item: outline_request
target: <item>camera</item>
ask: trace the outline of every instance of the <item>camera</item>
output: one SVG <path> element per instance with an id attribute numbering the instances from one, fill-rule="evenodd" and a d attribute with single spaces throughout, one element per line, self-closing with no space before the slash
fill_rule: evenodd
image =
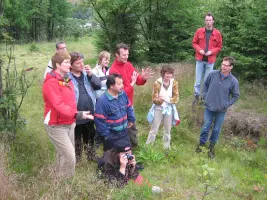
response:
<path id="1" fill-rule="evenodd" d="M 132 155 L 128 153 L 125 154 L 128 160 L 129 161 L 133 159 L 134 158 L 133 155 Z"/>

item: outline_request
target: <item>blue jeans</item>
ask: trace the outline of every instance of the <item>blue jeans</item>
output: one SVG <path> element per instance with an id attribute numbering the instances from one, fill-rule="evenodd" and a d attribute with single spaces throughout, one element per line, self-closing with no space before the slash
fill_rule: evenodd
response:
<path id="1" fill-rule="evenodd" d="M 204 124 L 202 127 L 200 135 L 200 145 L 204 145 L 207 142 L 210 129 L 212 123 L 214 120 L 214 124 L 212 132 L 210 138 L 209 137 L 210 143 L 216 144 L 217 141 L 219 137 L 221 127 L 223 123 L 225 115 L 226 112 L 217 112 L 211 111 L 206 108 L 204 112 Z"/>
<path id="2" fill-rule="evenodd" d="M 203 61 L 196 60 L 196 76 L 194 88 L 195 92 L 194 91 L 195 95 L 195 96 L 199 96 L 200 95 L 201 85 L 202 79 L 204 75 L 204 82 L 211 71 L 212 73 L 213 69 L 215 63 L 210 63 Z"/>

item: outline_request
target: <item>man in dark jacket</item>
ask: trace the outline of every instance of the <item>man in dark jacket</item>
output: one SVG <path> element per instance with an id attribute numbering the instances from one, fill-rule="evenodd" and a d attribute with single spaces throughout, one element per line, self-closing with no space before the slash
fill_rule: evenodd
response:
<path id="1" fill-rule="evenodd" d="M 71 71 L 69 75 L 74 85 L 75 97 L 78 111 L 88 110 L 93 116 L 95 107 L 96 99 L 94 90 L 97 90 L 101 88 L 101 83 L 100 79 L 93 74 L 91 69 L 89 65 L 84 66 L 83 59 L 83 55 L 77 52 L 70 53 L 71 59 Z M 87 151 L 87 156 L 88 160 L 96 160 L 97 158 L 95 153 L 94 142 L 95 133 L 94 120 L 77 120 L 75 130 L 75 147 L 76 161 L 79 162 L 82 156 L 82 151 L 84 147 Z"/>
<path id="2" fill-rule="evenodd" d="M 135 120 L 134 111 L 133 113 L 133 108 L 126 94 L 123 90 L 123 83 L 122 76 L 117 74 L 112 74 L 107 77 L 107 81 L 106 83 L 107 87 L 107 91 L 97 99 L 95 114 L 94 113 L 95 120 L 96 130 L 103 139 L 104 151 L 114 148 L 116 144 L 121 140 L 126 140 L 130 141 L 127 128 L 129 128 L 134 124 Z"/>
<path id="3" fill-rule="evenodd" d="M 231 71 L 233 67 L 235 61 L 233 57 L 224 57 L 221 66 L 221 70 L 216 70 L 210 73 L 205 81 L 203 91 L 204 102 L 205 106 L 204 119 L 204 124 L 201 129 L 199 145 L 196 150 L 197 152 L 201 152 L 201 146 L 204 146 L 208 139 L 208 136 L 212 122 L 214 121 L 213 129 L 209 141 L 210 141 L 209 150 L 208 154 L 210 158 L 214 158 L 215 154 L 214 147 L 218 140 L 220 132 L 221 127 L 223 123 L 226 111 L 232 105 L 238 100 L 240 94 L 239 89 L 239 84 L 237 79 L 232 75 Z"/>

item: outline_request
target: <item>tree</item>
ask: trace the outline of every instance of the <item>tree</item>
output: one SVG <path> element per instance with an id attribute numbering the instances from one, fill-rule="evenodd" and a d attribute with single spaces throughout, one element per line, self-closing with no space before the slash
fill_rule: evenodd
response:
<path id="1" fill-rule="evenodd" d="M 65 21 L 70 14 L 70 3 L 66 0 L 0 0 L 3 1 L 4 15 L 3 13 L 4 18 L 8 20 L 6 31 L 10 33 L 11 36 L 17 40 L 22 40 L 31 41 L 33 40 L 38 41 L 43 40 L 47 38 L 51 41 L 54 37 L 55 27 L 60 25 L 64 25 Z"/>
<path id="2" fill-rule="evenodd" d="M 135 1 L 127 0 L 117 0 L 113 1 L 105 0 L 86 0 L 82 3 L 93 8 L 93 15 L 97 23 L 100 25 L 101 29 L 97 33 L 97 38 L 96 45 L 99 50 L 107 50 L 113 53 L 116 45 L 117 44 L 122 42 L 127 44 L 132 48 L 130 56 L 131 61 L 136 59 L 135 53 L 135 49 L 136 41 L 138 40 L 137 35 L 137 23 L 135 15 L 133 11 L 133 7 L 135 6 Z"/>
<path id="3" fill-rule="evenodd" d="M 218 4 L 218 9 L 216 12 L 218 16 L 226 16 L 217 20 L 219 25 L 219 26 L 223 33 L 223 50 L 220 56 L 220 61 L 222 56 L 229 55 L 234 56 L 238 62 L 234 70 L 236 72 L 243 77 L 250 80 L 254 79 L 258 79 L 262 78 L 267 77 L 267 64 L 266 66 L 267 58 L 267 38 L 266 34 L 267 22 L 267 17 L 266 10 L 267 12 L 267 7 L 265 2 L 261 0 L 257 0 L 253 1 L 245 0 L 240 1 L 236 0 L 225 0 Z"/>
<path id="4" fill-rule="evenodd" d="M 194 17 L 193 0 L 183 0 L 179 1 L 173 0 L 166 0 L 162 1 L 156 0 L 143 0 L 125 1 L 117 0 L 112 2 L 105 0 L 84 0 L 85 5 L 90 6 L 93 8 L 95 19 L 100 26 L 99 36 L 97 42 L 97 46 L 103 49 L 113 50 L 116 43 L 122 42 L 130 44 L 132 50 L 130 55 L 131 57 L 137 59 L 137 53 L 140 62 L 140 52 L 147 55 L 147 60 L 154 62 L 169 62 L 188 58 L 193 51 L 184 51 L 190 49 L 191 49 L 192 26 L 191 25 Z"/>
<path id="5" fill-rule="evenodd" d="M 173 0 L 166 0 L 162 1 L 156 0 L 143 0 L 139 2 L 139 9 L 136 9 L 137 16 L 140 27 L 140 31 L 146 43 L 148 59 L 153 62 L 170 62 L 179 60 L 183 60 L 189 57 L 192 52 L 191 43 L 191 39 L 193 30 L 192 21 L 196 18 L 193 7 L 194 2 L 189 0 L 187 1 L 183 0 L 179 1 Z"/>
<path id="6" fill-rule="evenodd" d="M 49 0 L 48 12 L 47 23 L 46 27 L 47 33 L 47 38 L 50 42 L 54 37 L 54 34 L 56 30 L 56 28 L 57 26 L 60 30 L 64 26 L 67 19 L 71 14 L 71 4 L 69 3 L 65 0 Z M 63 32 L 62 34 L 64 35 L 64 32 L 62 31 Z"/>

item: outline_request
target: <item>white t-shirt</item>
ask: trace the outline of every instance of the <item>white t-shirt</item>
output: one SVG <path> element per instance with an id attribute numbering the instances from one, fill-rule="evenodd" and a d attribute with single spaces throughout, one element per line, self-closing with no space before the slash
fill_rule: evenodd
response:
<path id="1" fill-rule="evenodd" d="M 44 74 L 44 80 L 45 78 L 47 73 L 50 73 L 53 69 L 52 63 L 51 59 L 48 63 L 47 67 Z"/>

